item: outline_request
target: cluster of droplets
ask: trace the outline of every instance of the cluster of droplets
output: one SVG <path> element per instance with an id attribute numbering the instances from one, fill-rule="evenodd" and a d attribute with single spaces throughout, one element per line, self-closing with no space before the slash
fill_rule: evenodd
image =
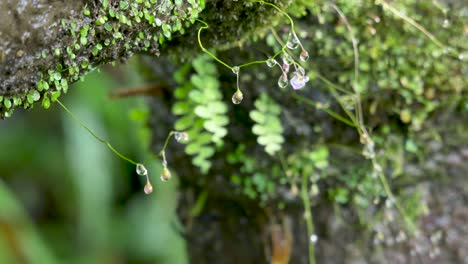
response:
<path id="1" fill-rule="evenodd" d="M 283 53 L 282 57 L 282 61 L 281 65 L 276 59 L 271 58 L 267 60 L 267 66 L 272 67 L 278 65 L 282 72 L 278 80 L 278 86 L 283 89 L 287 87 L 290 84 L 294 90 L 297 90 L 303 88 L 309 80 L 309 78 L 306 74 L 304 68 L 300 66 L 297 62 L 295 62 L 289 54 Z M 290 73 L 291 66 L 293 66 L 294 70 L 292 73 L 292 76 L 289 80 L 288 76 Z"/>
<path id="2" fill-rule="evenodd" d="M 163 168 L 161 172 L 160 177 L 161 181 L 166 182 L 170 180 L 172 176 L 172 175 L 169 169 L 168 170 L 168 165 L 165 153 L 165 146 L 161 152 L 162 160 L 162 164 Z M 188 141 L 189 140 L 189 136 L 187 132 L 184 132 L 176 131 L 171 133 L 169 136 L 174 135 L 174 139 L 178 142 L 180 143 L 184 143 Z"/>
<path id="3" fill-rule="evenodd" d="M 149 179 L 148 172 L 148 171 L 144 165 L 140 163 L 139 163 L 137 164 L 136 165 L 136 171 L 138 175 L 147 177 L 146 178 L 146 183 L 144 187 L 144 190 L 145 194 L 149 195 L 150 194 L 153 192 L 153 187 Z"/>
<path id="4" fill-rule="evenodd" d="M 309 58 L 309 53 L 305 49 L 294 31 L 292 31 L 289 36 L 286 45 L 287 48 L 293 50 L 298 49 L 296 48 L 301 47 L 301 51 L 299 57 L 300 60 L 303 61 L 307 61 Z"/>
<path id="5" fill-rule="evenodd" d="M 144 165 L 140 163 L 136 163 L 136 173 L 141 176 L 145 176 L 146 178 L 146 183 L 144 187 L 144 192 L 148 195 L 152 193 L 153 191 L 153 187 L 151 183 L 149 178 L 148 171 Z M 171 179 L 172 176 L 170 170 L 169 171 L 165 152 L 165 146 L 161 152 L 163 169 L 162 170 L 160 176 L 161 181 L 165 182 Z M 189 138 L 189 137 L 188 133 L 184 132 L 175 131 L 170 133 L 166 141 L 167 144 L 168 139 L 173 135 L 175 140 L 180 143 L 188 142 Z"/>
<path id="6" fill-rule="evenodd" d="M 303 88 L 309 80 L 309 78 L 306 74 L 304 68 L 299 65 L 285 50 L 281 57 L 281 63 L 274 58 L 270 58 L 266 61 L 267 67 L 273 67 L 277 65 L 281 70 L 281 74 L 278 80 L 278 86 L 281 88 L 286 88 L 290 84 L 293 89 L 296 90 Z M 301 51 L 299 57 L 300 61 L 307 61 L 309 57 L 308 52 L 304 48 L 299 39 L 294 31 L 292 31 L 289 36 L 286 45 L 287 48 L 293 50 L 301 46 Z M 291 74 L 290 73 L 291 66 L 293 66 L 294 70 Z M 289 75 L 293 75 L 290 79 Z"/>

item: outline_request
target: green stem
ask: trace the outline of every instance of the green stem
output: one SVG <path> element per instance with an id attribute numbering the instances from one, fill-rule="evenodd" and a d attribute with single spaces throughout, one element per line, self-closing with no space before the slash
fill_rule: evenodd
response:
<path id="1" fill-rule="evenodd" d="M 166 149 L 170 139 L 175 132 L 176 131 L 170 131 L 167 137 L 166 138 L 162 149 L 159 153 L 159 155 L 164 155 Z"/>
<path id="2" fill-rule="evenodd" d="M 195 20 L 205 25 L 198 30 L 198 43 L 203 52 L 207 54 L 215 60 L 224 66 L 233 71 L 233 67 L 221 60 L 217 57 L 211 52 L 204 47 L 201 41 L 201 33 L 204 29 L 208 29 L 210 27 L 209 26 L 205 21 L 198 19 Z M 291 25 L 291 31 L 294 32 L 294 22 L 292 18 L 285 12 L 275 5 L 274 4 L 262 1 L 251 1 L 258 3 L 270 6 L 277 10 L 278 12 L 287 17 Z M 239 68 L 246 67 L 252 65 L 259 64 L 263 64 L 267 62 L 267 60 L 256 60 L 258 61 L 254 61 L 243 64 L 238 66 Z M 285 45 L 284 44 L 282 50 L 276 53 L 272 58 L 274 58 L 284 52 Z"/>
<path id="3" fill-rule="evenodd" d="M 315 264 L 315 246 L 313 242 L 311 240 L 311 236 L 312 236 L 314 232 L 314 228 L 312 216 L 310 200 L 308 190 L 308 174 L 304 173 L 302 177 L 301 196 L 304 204 L 305 212 L 304 216 L 306 221 L 308 240 L 309 245 L 308 249 L 309 259 L 309 264 Z"/>
<path id="4" fill-rule="evenodd" d="M 199 45 L 203 52 L 204 52 L 221 64 L 231 70 L 233 70 L 233 67 L 230 66 L 226 63 L 218 58 L 212 53 L 204 47 L 201 41 L 201 34 L 202 30 L 207 29 L 209 28 L 208 24 L 202 20 L 198 19 L 197 20 L 197 21 L 204 24 L 204 26 L 200 27 L 200 29 L 198 31 L 198 41 Z"/>
<path id="5" fill-rule="evenodd" d="M 329 4 L 338 14 L 343 21 L 349 33 L 349 36 L 351 40 L 353 48 L 354 60 L 354 83 L 353 88 L 355 93 L 356 99 L 356 108 L 355 113 L 358 123 L 358 128 L 366 135 L 367 131 L 364 125 L 362 109 L 361 100 L 359 91 L 358 87 L 359 81 L 359 54 L 357 40 L 354 35 L 353 30 L 347 18 L 343 12 L 334 4 Z"/>
<path id="6" fill-rule="evenodd" d="M 290 21 L 291 27 L 291 31 L 294 31 L 294 22 L 292 18 L 284 11 L 275 5 L 275 4 L 263 1 L 257 1 L 255 0 L 251 2 L 254 2 L 259 3 L 263 5 L 267 5 L 272 7 L 278 11 L 278 12 L 282 14 Z"/>
<path id="7" fill-rule="evenodd" d="M 118 151 L 106 140 L 98 136 L 88 127 L 77 118 L 62 102 L 57 99 L 56 101 L 66 112 L 74 121 L 89 132 L 95 139 L 104 144 L 113 152 L 122 159 L 127 161 L 135 165 L 139 164 L 138 163 L 125 156 Z"/>
<path id="8" fill-rule="evenodd" d="M 384 0 L 380 0 L 376 3 L 381 3 L 385 10 L 386 9 L 387 9 L 397 16 L 399 17 L 420 31 L 425 35 L 438 46 L 441 48 L 445 48 L 445 45 L 440 42 L 437 38 L 426 29 L 415 21 L 401 12 L 396 9 L 385 1 Z"/>
<path id="9" fill-rule="evenodd" d="M 378 171 L 377 173 L 380 180 L 388 197 L 395 205 L 400 214 L 401 215 L 402 215 L 404 220 L 408 226 L 410 231 L 413 232 L 418 229 L 417 228 L 416 226 L 413 222 L 408 216 L 406 212 L 399 202 L 398 201 L 391 190 L 388 182 L 383 172 L 382 171 Z M 375 161 L 375 157 L 372 161 L 372 162 L 374 166 L 378 165 L 376 159 Z"/>
<path id="10" fill-rule="evenodd" d="M 342 122 L 352 127 L 356 127 L 356 126 L 353 122 L 348 120 L 344 117 L 335 112 L 327 107 L 321 107 L 315 102 L 307 98 L 296 93 L 292 93 L 292 96 L 298 100 L 310 105 L 316 108 L 317 109 L 322 110 L 329 114 L 329 115 Z"/>
<path id="11" fill-rule="evenodd" d="M 158 156 L 161 156 L 163 159 L 164 166 L 166 166 L 165 164 L 167 163 L 165 155 L 165 151 L 169 142 L 170 138 L 173 136 L 176 131 L 170 131 L 167 136 L 165 140 L 164 144 L 160 152 L 156 154 L 154 154 L 149 157 L 145 160 L 145 164 L 147 160 L 155 158 Z"/>

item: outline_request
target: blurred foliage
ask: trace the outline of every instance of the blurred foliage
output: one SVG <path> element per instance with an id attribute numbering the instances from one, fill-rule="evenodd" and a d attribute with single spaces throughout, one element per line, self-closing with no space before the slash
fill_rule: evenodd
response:
<path id="1" fill-rule="evenodd" d="M 162 185 L 156 183 L 154 195 L 145 197 L 141 190 L 144 180 L 134 172 L 134 168 L 117 158 L 99 142 L 95 140 L 60 109 L 55 107 L 47 111 L 39 109 L 20 113 L 7 123 L 3 122 L 0 128 L 0 145 L 3 150 L 0 155 L 1 186 L 0 191 L 0 263 L 185 263 L 184 245 L 176 226 L 175 209 L 176 205 L 175 192 L 177 181 Z M 105 72 L 89 74 L 85 81 L 77 84 L 70 90 L 75 100 L 65 102 L 75 114 L 98 134 L 108 139 L 122 151 L 130 156 L 142 157 L 147 155 L 150 134 L 146 126 L 148 112 L 143 99 L 107 100 L 110 90 L 140 84 L 141 80 L 133 63 L 115 68 L 106 68 Z M 152 178 L 161 168 L 158 162 L 150 162 L 148 168 Z"/>

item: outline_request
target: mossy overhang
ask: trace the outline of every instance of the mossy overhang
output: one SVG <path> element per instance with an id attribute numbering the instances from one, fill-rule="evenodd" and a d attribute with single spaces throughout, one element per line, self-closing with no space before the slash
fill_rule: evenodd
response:
<path id="1" fill-rule="evenodd" d="M 68 86 L 101 65 L 117 61 L 124 61 L 134 54 L 143 52 L 157 56 L 161 53 L 177 56 L 187 56 L 201 52 L 197 42 L 197 32 L 201 25 L 197 22 L 197 18 L 206 21 L 211 27 L 203 32 L 202 41 L 209 47 L 229 47 L 254 34 L 258 34 L 273 23 L 273 18 L 278 16 L 272 9 L 258 3 L 249 1 L 180 1 L 133 0 L 121 1 L 104 0 L 60 1 L 41 0 L 33 1 L 5 0 L 0 2 L 0 118 L 10 117 L 16 107 L 28 109 L 36 102 L 42 100 L 42 106 L 46 108 L 62 94 L 67 92 Z M 293 1 L 271 1 L 281 7 L 285 7 Z"/>

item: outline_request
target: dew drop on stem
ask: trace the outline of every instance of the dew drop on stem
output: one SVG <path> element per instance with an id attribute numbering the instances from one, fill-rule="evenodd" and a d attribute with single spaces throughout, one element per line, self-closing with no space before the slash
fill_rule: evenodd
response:
<path id="1" fill-rule="evenodd" d="M 145 194 L 149 195 L 150 194 L 153 192 L 153 187 L 149 181 L 150 180 L 148 180 L 145 185 L 144 188 L 144 190 Z"/>
<path id="2" fill-rule="evenodd" d="M 143 164 L 139 163 L 136 166 L 136 171 L 138 175 L 142 176 L 146 176 L 147 174 L 147 170 Z"/>
<path id="3" fill-rule="evenodd" d="M 239 89 L 233 94 L 232 99 L 233 104 L 240 104 L 242 102 L 243 98 L 243 93 Z"/>
<path id="4" fill-rule="evenodd" d="M 288 85 L 288 78 L 286 74 L 282 74 L 279 79 L 278 82 L 278 86 L 281 88 L 286 88 Z"/>
<path id="5" fill-rule="evenodd" d="M 297 36 L 293 31 L 289 36 L 286 44 L 287 48 L 292 49 L 296 49 L 299 45 L 300 42 Z"/>
<path id="6" fill-rule="evenodd" d="M 178 142 L 183 142 L 188 141 L 189 138 L 187 133 L 185 132 L 175 132 L 174 135 L 175 140 Z"/>
<path id="7" fill-rule="evenodd" d="M 300 60 L 303 61 L 307 61 L 309 58 L 309 53 L 307 51 L 303 49 L 300 54 Z"/>
<path id="8" fill-rule="evenodd" d="M 237 75 L 239 74 L 240 68 L 237 66 L 233 67 L 232 68 L 232 72 Z"/>
<path id="9" fill-rule="evenodd" d="M 271 68 L 272 67 L 274 67 L 277 63 L 277 61 L 275 59 L 271 58 L 269 58 L 266 62 L 267 66 Z"/>
<path id="10" fill-rule="evenodd" d="M 164 167 L 161 173 L 160 177 L 161 181 L 166 182 L 171 179 L 171 174 L 168 168 L 166 167 Z"/>

